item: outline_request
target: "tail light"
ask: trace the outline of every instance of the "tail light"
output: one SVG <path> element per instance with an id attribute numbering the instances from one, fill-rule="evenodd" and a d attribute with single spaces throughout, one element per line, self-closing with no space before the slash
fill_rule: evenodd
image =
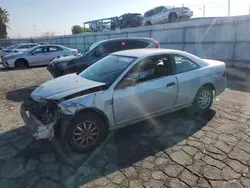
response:
<path id="1" fill-rule="evenodd" d="M 74 51 L 73 52 L 76 57 L 78 54 L 78 50 Z"/>
<path id="2" fill-rule="evenodd" d="M 157 48 L 160 48 L 160 45 L 158 41 L 154 41 L 156 45 Z"/>
<path id="3" fill-rule="evenodd" d="M 225 70 L 222 76 L 225 77 L 226 76 L 226 72 Z"/>

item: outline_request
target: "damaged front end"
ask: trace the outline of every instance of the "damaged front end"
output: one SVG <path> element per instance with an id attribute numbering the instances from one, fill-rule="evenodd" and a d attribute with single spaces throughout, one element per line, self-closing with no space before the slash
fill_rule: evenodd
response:
<path id="1" fill-rule="evenodd" d="M 54 136 L 55 132 L 54 131 L 54 127 L 56 123 L 57 123 L 61 116 L 61 111 L 59 107 L 58 106 L 57 101 L 48 101 L 50 100 L 39 101 L 39 102 L 35 100 L 31 97 L 29 97 L 29 99 L 22 104 L 20 111 L 20 113 L 25 123 L 31 132 L 35 139 L 49 139 L 51 140 Z"/>

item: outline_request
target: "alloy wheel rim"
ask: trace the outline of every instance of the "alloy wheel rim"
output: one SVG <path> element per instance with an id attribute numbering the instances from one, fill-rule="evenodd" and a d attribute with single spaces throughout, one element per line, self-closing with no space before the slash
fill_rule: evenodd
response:
<path id="1" fill-rule="evenodd" d="M 209 105 L 211 101 L 211 96 L 210 92 L 205 90 L 206 91 L 202 91 L 199 96 L 198 101 L 199 108 L 204 109 L 206 109 Z"/>
<path id="2" fill-rule="evenodd" d="M 77 125 L 73 132 L 73 140 L 75 144 L 81 147 L 88 147 L 94 144 L 97 140 L 99 136 L 99 129 L 96 123 L 92 121 L 84 121 Z"/>

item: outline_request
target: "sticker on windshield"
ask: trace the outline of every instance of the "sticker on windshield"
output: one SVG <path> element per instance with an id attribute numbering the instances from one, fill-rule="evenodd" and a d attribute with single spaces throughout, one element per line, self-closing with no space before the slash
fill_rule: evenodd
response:
<path id="1" fill-rule="evenodd" d="M 133 59 L 134 58 L 122 57 L 118 59 L 120 60 L 118 61 L 131 62 Z"/>

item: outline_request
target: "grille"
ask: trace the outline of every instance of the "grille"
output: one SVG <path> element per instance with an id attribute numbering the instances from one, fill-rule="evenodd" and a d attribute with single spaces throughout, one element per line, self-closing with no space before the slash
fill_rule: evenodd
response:
<path id="1" fill-rule="evenodd" d="M 57 104 L 54 102 L 50 102 L 44 103 L 38 102 L 34 100 L 30 97 L 29 98 L 26 105 L 28 111 L 38 119 L 45 124 L 47 124 L 53 121 L 54 121 L 54 114 L 57 108 Z"/>

